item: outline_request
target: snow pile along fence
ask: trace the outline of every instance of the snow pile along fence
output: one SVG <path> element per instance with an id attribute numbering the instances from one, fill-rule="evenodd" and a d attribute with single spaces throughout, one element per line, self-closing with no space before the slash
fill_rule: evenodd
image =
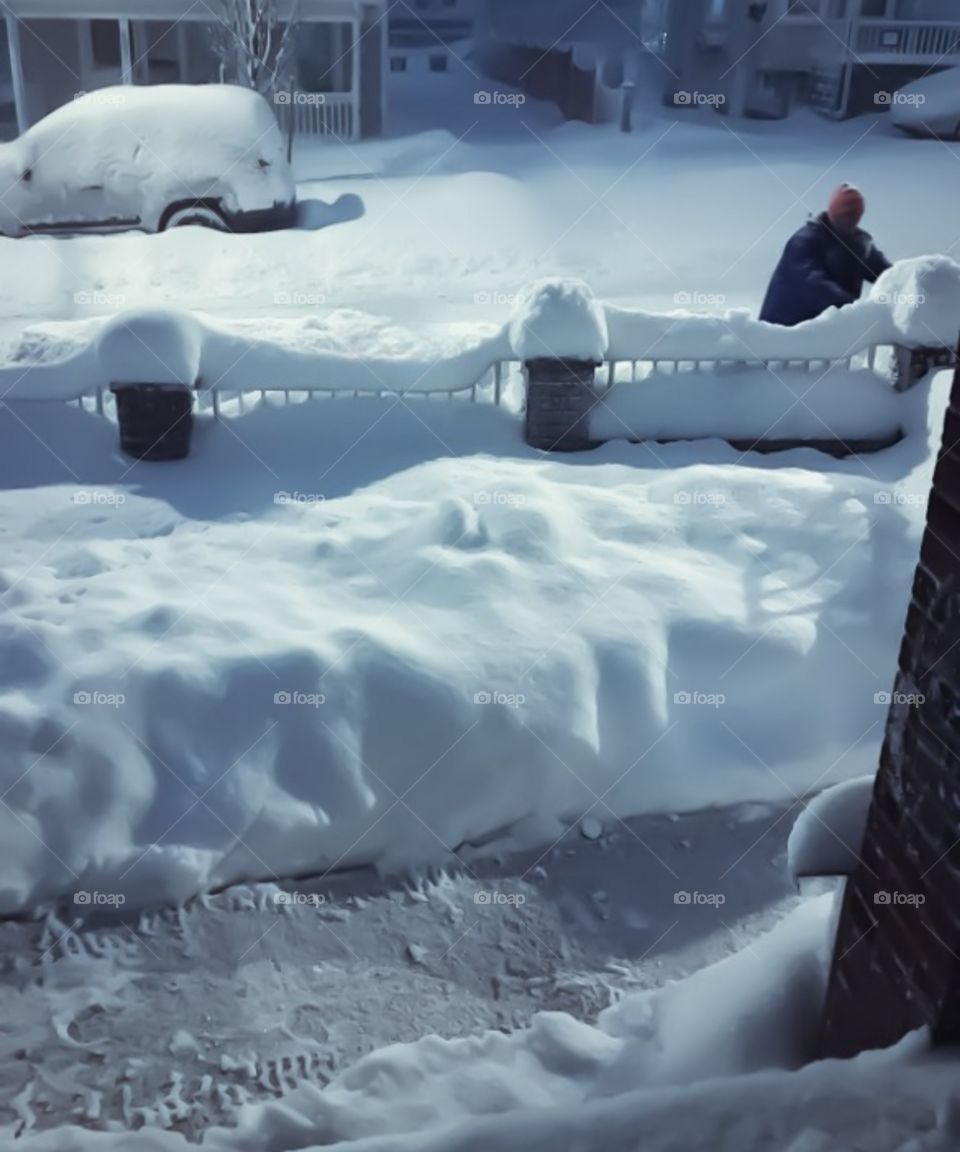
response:
<path id="1" fill-rule="evenodd" d="M 576 280 L 549 280 L 533 285 L 505 326 L 410 333 L 358 313 L 335 312 L 330 317 L 230 322 L 179 310 L 135 310 L 103 320 L 42 325 L 27 329 L 0 356 L 0 385 L 7 400 L 67 400 L 110 413 L 109 389 L 120 382 L 191 387 L 215 416 L 241 415 L 251 394 L 282 400 L 368 395 L 404 402 L 409 398 L 454 397 L 502 405 L 518 413 L 526 400 L 527 441 L 540 448 L 583 448 L 615 438 L 649 442 L 722 437 L 739 449 L 769 450 L 805 444 L 841 454 L 883 448 L 901 439 L 919 399 L 901 396 L 935 369 L 954 364 L 960 320 L 960 266 L 945 256 L 904 261 L 885 273 L 868 298 L 790 329 L 760 322 L 741 309 L 722 316 L 630 310 L 596 301 L 588 286 Z M 177 340 L 144 338 L 142 332 L 180 333 Z"/>

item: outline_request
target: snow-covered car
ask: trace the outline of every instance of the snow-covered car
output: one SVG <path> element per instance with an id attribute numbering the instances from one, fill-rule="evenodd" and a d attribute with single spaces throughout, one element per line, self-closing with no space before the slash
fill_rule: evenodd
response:
<path id="1" fill-rule="evenodd" d="M 893 122 L 897 127 L 910 134 L 960 139 L 960 68 L 948 68 L 936 74 L 924 77 L 899 89 L 891 98 L 890 112 Z"/>
<path id="2" fill-rule="evenodd" d="M 291 225 L 295 209 L 295 186 L 282 133 L 270 105 L 255 91 L 231 85 L 173 85 L 111 87 L 80 95 L 44 118 L 12 142 L 0 145 L 0 233 L 10 236 L 57 232 L 141 230 L 154 232 L 189 223 L 225 231 L 259 231 Z"/>

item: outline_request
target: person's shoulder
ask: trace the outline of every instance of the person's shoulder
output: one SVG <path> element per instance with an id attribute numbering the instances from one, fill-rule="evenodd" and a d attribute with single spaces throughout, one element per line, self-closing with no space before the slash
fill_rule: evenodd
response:
<path id="1" fill-rule="evenodd" d="M 791 238 L 790 243 L 795 246 L 804 245 L 821 239 L 823 235 L 823 221 L 818 217 L 811 216 L 794 234 Z"/>

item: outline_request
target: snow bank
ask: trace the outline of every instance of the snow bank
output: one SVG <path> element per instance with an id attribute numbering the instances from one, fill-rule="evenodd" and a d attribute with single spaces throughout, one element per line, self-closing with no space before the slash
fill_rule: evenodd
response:
<path id="1" fill-rule="evenodd" d="M 899 262 L 886 272 L 872 288 L 871 298 L 890 307 L 892 320 L 899 335 L 899 342 L 908 346 L 938 346 L 957 347 L 960 330 L 960 266 L 949 257 L 933 255 Z"/>
<path id="2" fill-rule="evenodd" d="M 794 877 L 849 875 L 857 865 L 873 792 L 874 778 L 873 774 L 828 788 L 810 801 L 794 825 L 788 843 L 789 866 Z"/>
<path id="3" fill-rule="evenodd" d="M 513 418 L 491 406 L 357 402 L 265 407 L 223 429 L 200 422 L 195 453 L 175 468 L 132 466 L 112 452 L 115 429 L 92 415 L 56 404 L 5 413 L 6 468 L 18 489 L 0 500 L 6 550 L 0 706 L 0 909 L 14 912 L 82 889 L 124 892 L 127 907 L 173 900 L 233 881 L 371 864 L 386 870 L 445 859 L 447 850 L 499 836 L 502 845 L 545 844 L 582 817 L 690 810 L 745 800 L 780 800 L 810 789 L 833 764 L 828 783 L 874 769 L 883 723 L 874 695 L 893 668 L 918 545 L 901 508 L 874 499 L 895 484 L 843 473 L 690 464 L 691 451 L 669 450 L 670 471 L 637 468 L 636 448 L 610 446 L 583 463 L 548 460 L 519 446 Z M 125 698 L 116 706 L 84 701 L 82 694 Z"/>
<path id="4" fill-rule="evenodd" d="M 532 286 L 527 297 L 516 308 L 509 326 L 509 339 L 515 358 L 524 361 L 541 358 L 566 358 L 600 362 L 606 358 L 609 341 L 604 307 L 595 299 L 590 288 L 582 281 L 570 279 L 542 280 Z"/>
<path id="5" fill-rule="evenodd" d="M 230 320 L 174 309 L 134 309 L 106 319 L 30 326 L 0 350 L 0 388 L 13 399 L 71 399 L 122 376 L 132 378 L 162 370 L 171 382 L 198 370 L 206 387 L 252 391 L 265 387 L 301 388 L 318 385 L 345 390 L 427 391 L 466 388 L 480 381 L 498 361 L 555 356 L 598 360 L 750 361 L 843 360 L 874 345 L 954 343 L 960 306 L 960 266 L 945 256 L 899 263 L 885 275 L 886 292 L 790 329 L 759 322 L 742 310 L 719 316 L 686 313 L 658 314 L 601 304 L 583 282 L 564 278 L 537 282 L 505 326 L 474 322 L 410 329 L 346 308 L 320 318 Z M 840 390 L 846 407 L 876 406 L 879 422 L 888 425 L 880 389 L 846 384 L 833 374 L 821 392 Z M 746 409 L 774 411 L 759 393 L 744 395 Z M 731 411 L 737 408 L 735 375 L 724 393 Z"/>
<path id="6" fill-rule="evenodd" d="M 606 312 L 610 338 L 608 357 L 615 360 L 654 360 L 757 361 L 799 359 L 844 359 L 873 345 L 894 344 L 901 334 L 893 322 L 889 304 L 866 299 L 841 309 L 832 308 L 813 320 L 788 328 L 759 321 L 745 310 L 732 310 L 721 316 L 689 313 L 683 310 L 659 314 L 607 305 Z"/>
<path id="7" fill-rule="evenodd" d="M 316 386 L 346 390 L 424 392 L 468 387 L 482 380 L 493 364 L 511 356 L 505 335 L 491 325 L 449 325 L 412 332 L 380 318 L 344 309 L 329 316 L 230 321 L 175 309 L 137 309 L 103 320 L 54 323 L 29 327 L 0 353 L 0 388 L 10 399 L 69 400 L 113 381 L 130 380 L 165 383 L 200 380 L 200 386 L 252 391 L 266 387 L 294 389 Z"/>
<path id="8" fill-rule="evenodd" d="M 725 365 L 701 371 L 655 372 L 637 381 L 624 381 L 600 393 L 600 400 L 590 415 L 590 432 L 596 440 L 628 439 L 641 440 L 700 439 L 713 436 L 734 439 L 890 439 L 909 429 L 921 430 L 925 426 L 928 386 L 896 393 L 885 378 L 867 369 L 823 368 L 808 370 Z"/>

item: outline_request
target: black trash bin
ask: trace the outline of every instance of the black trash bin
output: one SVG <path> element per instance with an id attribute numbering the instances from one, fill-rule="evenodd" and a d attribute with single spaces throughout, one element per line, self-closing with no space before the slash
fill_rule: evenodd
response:
<path id="1" fill-rule="evenodd" d="M 150 384 L 110 384 L 116 399 L 121 451 L 133 458 L 150 461 L 163 461 L 181 459 L 188 456 L 193 425 L 193 391 L 191 387 Z"/>
<path id="2" fill-rule="evenodd" d="M 595 386 L 596 362 L 580 360 L 534 359 L 527 362 L 526 441 L 531 446 L 548 451 L 573 451 L 582 450 L 595 446 L 591 437 L 589 414 L 597 400 Z"/>

